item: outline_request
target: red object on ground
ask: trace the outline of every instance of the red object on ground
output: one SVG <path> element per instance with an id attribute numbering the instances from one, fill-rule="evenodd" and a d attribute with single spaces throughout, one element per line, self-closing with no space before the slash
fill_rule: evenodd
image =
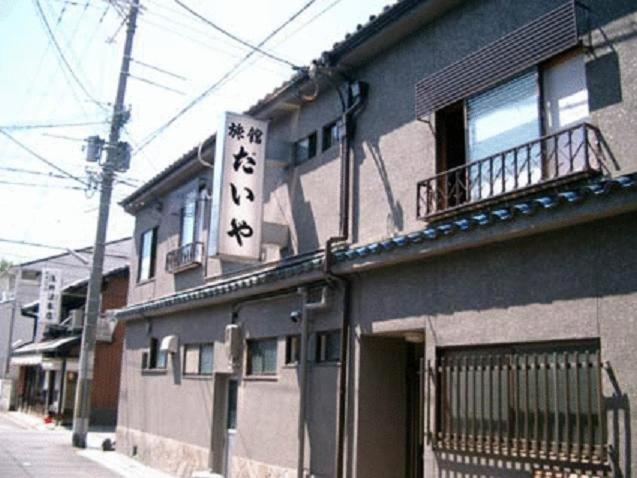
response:
<path id="1" fill-rule="evenodd" d="M 47 416 L 44 418 L 44 422 L 45 424 L 49 424 L 53 422 L 53 418 L 49 416 Z"/>

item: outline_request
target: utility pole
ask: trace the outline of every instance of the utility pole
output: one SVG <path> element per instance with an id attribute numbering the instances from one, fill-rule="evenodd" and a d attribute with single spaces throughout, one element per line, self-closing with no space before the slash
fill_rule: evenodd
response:
<path id="1" fill-rule="evenodd" d="M 4 366 L 4 375 L 5 379 L 9 374 L 13 339 L 13 334 L 16 316 L 17 309 L 20 305 L 18 302 L 19 282 L 21 278 L 21 270 L 19 267 L 17 274 L 16 272 L 11 315 L 9 326 L 9 329 L 7 341 L 7 345 L 6 360 Z"/>
<path id="2" fill-rule="evenodd" d="M 116 170 L 122 170 L 122 152 L 119 141 L 120 131 L 127 115 L 124 106 L 124 102 L 134 36 L 139 8 L 139 0 L 131 0 L 124 50 L 110 130 L 109 138 L 106 148 L 106 159 L 102 167 L 102 175 L 98 219 L 91 272 L 89 280 L 86 313 L 84 322 L 79 363 L 79 370 L 74 409 L 72 442 L 75 447 L 86 448 L 86 439 L 88 431 L 90 411 L 91 389 L 93 374 L 97 322 L 99 310 L 106 236 L 114 174 Z"/>

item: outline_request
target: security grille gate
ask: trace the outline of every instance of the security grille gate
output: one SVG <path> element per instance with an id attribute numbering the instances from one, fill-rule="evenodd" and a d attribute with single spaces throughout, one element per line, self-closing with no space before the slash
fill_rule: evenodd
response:
<path id="1" fill-rule="evenodd" d="M 433 386 L 436 392 L 434 424 L 429 414 L 431 406 L 427 407 L 426 425 L 428 439 L 437 450 L 473 453 L 535 459 L 540 461 L 598 465 L 603 465 L 607 462 L 605 415 L 601 384 L 601 364 L 598 346 L 578 347 L 568 346 L 549 350 L 490 350 L 443 351 L 434 363 L 428 362 L 427 401 L 431 399 Z"/>

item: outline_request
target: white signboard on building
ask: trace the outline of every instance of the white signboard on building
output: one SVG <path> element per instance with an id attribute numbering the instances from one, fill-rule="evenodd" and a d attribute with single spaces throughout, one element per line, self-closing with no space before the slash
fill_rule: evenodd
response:
<path id="1" fill-rule="evenodd" d="M 265 152 L 267 137 L 267 122 L 254 119 L 248 116 L 225 112 L 217 133 L 212 194 L 211 223 L 211 233 L 209 239 L 209 255 L 233 260 L 248 261 L 256 261 L 260 259 L 261 249 L 264 177 L 265 169 Z"/>
<path id="2" fill-rule="evenodd" d="M 62 274 L 60 269 L 42 269 L 41 276 L 39 302 L 39 324 L 55 323 L 59 321 L 61 302 Z"/>

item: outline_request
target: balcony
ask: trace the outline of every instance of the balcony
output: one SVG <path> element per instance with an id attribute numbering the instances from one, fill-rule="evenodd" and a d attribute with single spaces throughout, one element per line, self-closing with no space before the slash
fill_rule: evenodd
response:
<path id="1" fill-rule="evenodd" d="M 199 242 L 193 242 L 180 247 L 169 252 L 166 256 L 166 271 L 170 273 L 174 273 L 200 265 L 203 258 L 203 243 Z"/>
<path id="2" fill-rule="evenodd" d="M 453 168 L 417 183 L 417 214 L 419 219 L 431 221 L 453 215 L 460 210 L 464 211 L 486 206 L 492 203 L 532 193 L 547 187 L 578 180 L 607 171 L 606 162 L 606 152 L 600 131 L 595 127 L 587 123 L 582 123 L 482 159 Z"/>

